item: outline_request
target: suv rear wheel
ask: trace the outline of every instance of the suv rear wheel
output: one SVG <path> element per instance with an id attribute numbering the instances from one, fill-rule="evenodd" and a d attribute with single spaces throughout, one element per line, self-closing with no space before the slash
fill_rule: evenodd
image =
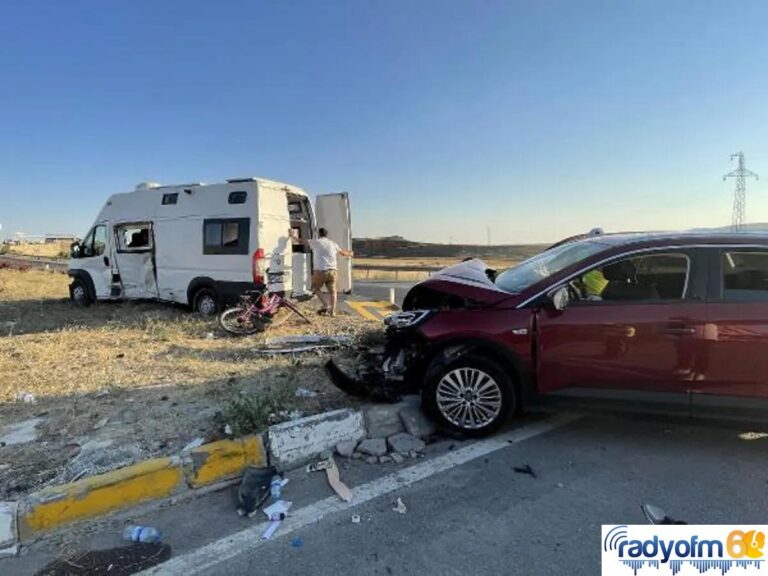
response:
<path id="1" fill-rule="evenodd" d="M 487 357 L 475 354 L 467 354 L 433 371 L 422 391 L 422 400 L 425 407 L 438 421 L 443 427 L 476 437 L 487 435 L 497 430 L 505 423 L 516 408 L 517 401 L 515 389 L 512 379 L 499 364 Z"/>

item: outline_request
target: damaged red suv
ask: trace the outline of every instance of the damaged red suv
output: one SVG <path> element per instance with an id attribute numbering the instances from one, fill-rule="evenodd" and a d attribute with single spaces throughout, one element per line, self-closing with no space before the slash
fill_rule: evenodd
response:
<path id="1" fill-rule="evenodd" d="M 561 243 L 522 263 L 498 273 L 479 260 L 471 260 L 446 269 L 410 289 L 402 310 L 387 319 L 387 344 L 383 350 L 371 352 L 370 362 L 353 379 L 331 363 L 328 370 L 337 385 L 350 393 L 392 399 L 403 393 L 421 392 L 425 408 L 445 427 L 473 436 L 493 432 L 533 397 L 566 388 L 594 388 L 677 393 L 697 392 L 718 395 L 768 397 L 768 235 L 747 233 L 718 235 L 649 233 L 605 235 Z"/>

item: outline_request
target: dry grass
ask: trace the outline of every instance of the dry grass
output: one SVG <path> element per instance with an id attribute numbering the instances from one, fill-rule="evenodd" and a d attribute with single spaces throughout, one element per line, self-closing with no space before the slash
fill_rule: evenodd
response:
<path id="1" fill-rule="evenodd" d="M 443 268 L 460 262 L 461 258 L 383 258 L 354 258 L 354 265 L 366 265 L 395 267 L 423 266 Z M 363 270 L 353 270 L 353 276 L 355 280 L 404 281 L 413 282 L 423 280 L 429 277 L 430 273 L 426 272 Z M 519 260 L 509 259 L 489 259 L 484 261 L 492 268 L 503 269 L 515 264 Z"/>
<path id="2" fill-rule="evenodd" d="M 257 336 L 236 339 L 223 333 L 216 322 L 204 320 L 179 307 L 149 303 L 102 303 L 86 308 L 77 308 L 68 301 L 68 278 L 61 273 L 0 269 L 0 423 L 15 422 L 41 413 L 45 419 L 44 429 L 45 449 L 39 444 L 0 448 L 0 461 L 13 463 L 11 468 L 0 472 L 0 499 L 58 479 L 54 471 L 67 462 L 65 446 L 94 438 L 114 440 L 116 445 L 128 442 L 137 445 L 144 456 L 172 453 L 196 436 L 215 437 L 225 422 L 227 405 L 242 394 L 273 395 L 291 399 L 291 407 L 310 413 L 349 404 L 350 400 L 330 384 L 322 368 L 327 356 L 312 354 L 293 357 L 263 357 L 253 351 L 267 337 L 291 334 L 341 334 L 363 338 L 379 328 L 353 315 L 333 319 L 316 316 L 312 327 L 294 318 Z M 300 399 L 292 395 L 299 386 L 320 392 L 316 398 Z M 20 393 L 33 393 L 39 401 L 34 405 L 15 401 Z M 316 309 L 316 302 L 302 306 Z"/>
<path id="3" fill-rule="evenodd" d="M 63 242 L 57 242 L 55 243 L 31 244 L 10 245 L 5 247 L 8 254 L 39 257 L 46 258 L 68 258 L 69 254 L 69 243 Z"/>

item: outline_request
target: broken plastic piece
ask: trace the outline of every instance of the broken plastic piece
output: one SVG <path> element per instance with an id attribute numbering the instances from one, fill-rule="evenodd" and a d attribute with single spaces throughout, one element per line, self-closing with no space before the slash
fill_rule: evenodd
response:
<path id="1" fill-rule="evenodd" d="M 395 506 L 392 510 L 400 514 L 406 514 L 407 512 L 407 508 L 406 506 L 400 497 L 398 497 L 396 501 L 396 505 Z"/>
<path id="2" fill-rule="evenodd" d="M 326 469 L 326 473 L 329 485 L 343 501 L 348 502 L 352 501 L 352 492 L 341 480 L 339 470 L 332 456 L 328 460 L 332 465 Z"/>
<path id="3" fill-rule="evenodd" d="M 262 539 L 267 540 L 271 538 L 275 532 L 279 527 L 282 521 L 276 520 L 270 523 L 267 529 L 262 536 Z"/>
<path id="4" fill-rule="evenodd" d="M 341 370 L 332 358 L 325 365 L 325 369 L 333 384 L 338 388 L 351 396 L 360 397 L 369 397 L 375 401 L 391 403 L 397 402 L 403 398 L 394 384 L 387 381 L 384 377 L 383 370 L 379 369 L 375 371 L 370 372 L 366 378 L 356 379 L 351 377 Z"/>
<path id="5" fill-rule="evenodd" d="M 530 466 L 530 465 L 526 464 L 525 465 L 518 467 L 514 467 L 513 470 L 517 473 L 526 474 L 532 476 L 533 478 L 537 478 L 536 474 Z"/>
<path id="6" fill-rule="evenodd" d="M 188 452 L 195 449 L 202 445 L 205 441 L 205 438 L 199 437 L 190 442 L 182 448 L 182 452 Z"/>
<path id="7" fill-rule="evenodd" d="M 356 515 L 352 515 L 351 519 L 352 523 L 358 524 L 361 522 L 361 518 L 360 515 L 354 514 Z"/>

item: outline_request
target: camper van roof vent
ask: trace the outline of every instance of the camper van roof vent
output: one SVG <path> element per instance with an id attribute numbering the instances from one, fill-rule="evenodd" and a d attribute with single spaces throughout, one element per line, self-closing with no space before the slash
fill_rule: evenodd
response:
<path id="1" fill-rule="evenodd" d="M 161 183 L 151 182 L 142 182 L 138 184 L 137 184 L 135 188 L 136 191 L 140 191 L 153 189 L 161 187 Z"/>
<path id="2" fill-rule="evenodd" d="M 244 178 L 240 178 L 226 179 L 227 183 L 236 183 L 249 182 L 253 182 L 257 181 L 257 178 L 253 177 L 248 177 Z"/>

